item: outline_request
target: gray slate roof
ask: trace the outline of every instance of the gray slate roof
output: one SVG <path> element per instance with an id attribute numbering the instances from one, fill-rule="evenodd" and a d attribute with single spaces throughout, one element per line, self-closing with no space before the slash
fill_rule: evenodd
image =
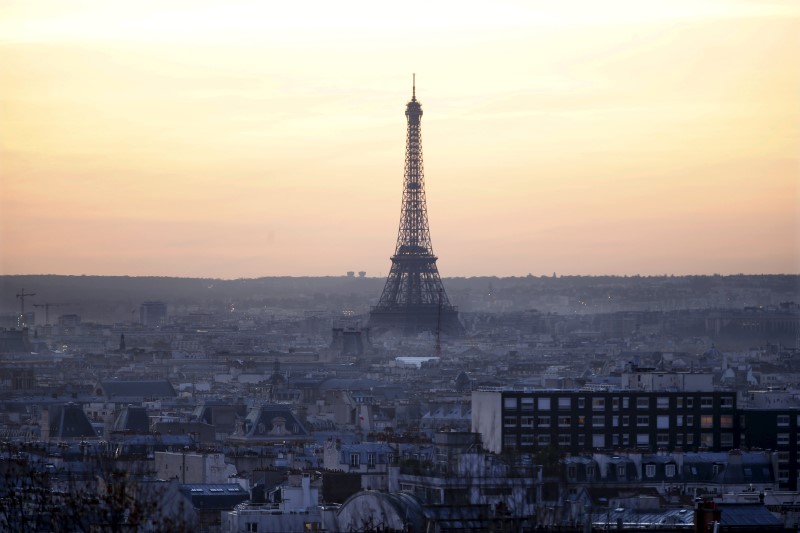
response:
<path id="1" fill-rule="evenodd" d="M 783 528 L 783 522 L 775 516 L 762 504 L 716 504 L 721 511 L 721 525 L 724 527 L 739 527 L 746 526 L 751 527 L 756 526 L 760 527 Z"/>
<path id="2" fill-rule="evenodd" d="M 142 398 L 172 398 L 177 397 L 177 393 L 169 381 L 165 380 L 133 381 L 127 381 L 111 380 L 102 382 L 99 386 L 102 395 L 113 398 L 115 397 Z"/>
<path id="3" fill-rule="evenodd" d="M 87 438 L 96 438 L 97 434 L 80 405 L 72 403 L 69 403 L 62 406 L 50 406 L 49 411 L 50 439 L 53 440 L 64 439 Z"/>

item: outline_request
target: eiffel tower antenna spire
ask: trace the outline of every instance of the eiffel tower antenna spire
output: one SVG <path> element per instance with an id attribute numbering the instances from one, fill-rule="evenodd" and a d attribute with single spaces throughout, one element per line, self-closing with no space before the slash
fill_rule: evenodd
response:
<path id="1" fill-rule="evenodd" d="M 412 83 L 412 99 L 406 104 L 407 132 L 403 195 L 397 242 L 394 254 L 391 258 L 392 266 L 382 293 L 376 306 L 372 308 L 370 315 L 370 327 L 377 330 L 390 330 L 413 335 L 423 331 L 434 333 L 438 331 L 452 335 L 463 335 L 463 326 L 459 323 L 457 309 L 448 301 L 436 264 L 437 258 L 433 253 L 428 222 L 423 166 L 420 125 L 423 112 L 420 103 L 416 100 L 415 74 Z"/>

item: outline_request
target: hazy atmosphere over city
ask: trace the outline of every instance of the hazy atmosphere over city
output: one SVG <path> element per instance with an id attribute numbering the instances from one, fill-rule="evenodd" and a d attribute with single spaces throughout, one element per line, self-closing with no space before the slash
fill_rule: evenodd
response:
<path id="1" fill-rule="evenodd" d="M 350 269 L 385 276 L 397 223 L 403 170 L 403 106 L 410 96 L 412 72 L 417 74 L 418 96 L 424 110 L 423 143 L 433 242 L 443 276 L 552 274 L 636 274 L 789 273 L 798 271 L 798 156 L 800 145 L 799 5 L 794 1 L 548 2 L 139 2 L 7 0 L 0 5 L 0 119 L 3 133 L 0 148 L 0 269 L 5 273 L 152 275 L 232 278 L 277 275 L 338 275 Z"/>
<path id="2" fill-rule="evenodd" d="M 0 0 L 0 533 L 543 533 L 797 533 L 800 529 L 800 2 L 787 0 L 403 2 Z"/>

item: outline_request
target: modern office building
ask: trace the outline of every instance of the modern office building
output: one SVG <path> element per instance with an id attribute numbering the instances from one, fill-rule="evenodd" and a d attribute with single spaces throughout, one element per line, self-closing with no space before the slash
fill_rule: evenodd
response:
<path id="1" fill-rule="evenodd" d="M 141 304 L 140 309 L 140 323 L 149 327 L 156 327 L 164 325 L 166 321 L 167 313 L 166 303 L 158 301 L 148 301 Z"/>
<path id="2" fill-rule="evenodd" d="M 561 451 L 576 454 L 590 451 L 635 449 L 653 452 L 673 449 L 721 451 L 739 448 L 740 434 L 736 408 L 737 399 L 735 392 L 701 391 L 644 391 L 631 389 L 600 391 L 570 390 L 483 390 L 472 393 L 472 431 L 481 433 L 483 448 L 496 453 L 531 454 L 554 445 Z"/>

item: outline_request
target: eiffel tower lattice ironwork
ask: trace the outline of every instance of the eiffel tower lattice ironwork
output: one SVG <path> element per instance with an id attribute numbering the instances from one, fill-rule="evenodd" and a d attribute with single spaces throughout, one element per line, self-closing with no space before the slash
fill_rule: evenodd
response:
<path id="1" fill-rule="evenodd" d="M 407 132 L 403 197 L 398 237 L 395 252 L 391 258 L 392 266 L 378 303 L 370 312 L 370 327 L 376 330 L 391 330 L 402 333 L 411 334 L 427 331 L 434 333 L 441 332 L 451 335 L 463 335 L 463 327 L 458 319 L 457 309 L 449 302 L 436 265 L 437 257 L 433 254 L 428 221 L 424 181 L 420 126 L 423 112 L 420 103 L 416 98 L 414 82 L 412 88 L 412 98 L 406 106 Z"/>

